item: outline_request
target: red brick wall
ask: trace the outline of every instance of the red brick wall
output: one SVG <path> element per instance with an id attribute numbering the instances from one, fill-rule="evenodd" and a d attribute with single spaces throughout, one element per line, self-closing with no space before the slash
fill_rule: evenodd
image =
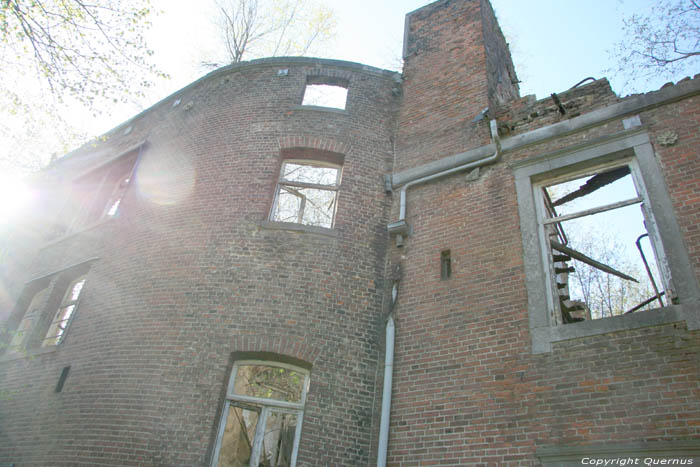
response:
<path id="1" fill-rule="evenodd" d="M 481 2 L 477 0 L 460 1 L 442 0 L 422 8 L 408 15 L 403 74 L 403 98 L 399 116 L 396 150 L 396 171 L 412 167 L 481 145 L 488 141 L 487 124 L 472 124 L 472 120 L 480 111 L 489 106 L 489 76 L 487 72 L 487 54 L 484 45 Z"/>
<path id="2" fill-rule="evenodd" d="M 621 118 L 590 129 L 537 144 L 504 155 L 501 162 L 481 169 L 480 178 L 469 182 L 462 173 L 408 190 L 408 224 L 414 229 L 402 249 L 391 247 L 392 265 L 401 264 L 403 273 L 396 312 L 397 338 L 389 465 L 431 465 L 439 461 L 453 465 L 538 465 L 535 450 L 540 446 L 700 439 L 700 334 L 678 323 L 570 340 L 555 344 L 551 353 L 536 355 L 531 354 L 521 234 L 512 162 L 622 131 Z M 698 156 L 697 97 L 693 97 L 641 113 L 662 167 L 688 252 L 698 271 Z M 588 99 L 583 89 L 564 100 L 578 102 L 577 112 L 582 114 L 600 107 L 599 99 Z M 452 278 L 440 280 L 440 251 L 451 249 Z M 656 142 L 657 134 L 670 129 L 679 135 L 676 145 L 663 147 Z M 526 132 L 552 123 L 550 112 L 529 119 Z M 596 96 L 599 87 L 593 85 L 587 91 Z"/>
<path id="3" fill-rule="evenodd" d="M 365 465 L 368 461 L 375 418 L 375 380 L 380 350 L 384 269 L 390 199 L 385 194 L 381 175 L 391 171 L 391 137 L 395 104 L 393 73 L 365 71 L 357 66 L 301 59 L 237 66 L 196 83 L 112 133 L 105 143 L 113 152 L 145 137 L 148 141 L 135 180 L 122 203 L 120 217 L 42 249 L 32 267 L 22 272 L 22 281 L 91 257 L 99 257 L 90 271 L 79 308 L 63 343 L 54 353 L 0 362 L 0 461 L 24 465 L 204 465 L 212 449 L 233 352 L 262 351 L 300 359 L 311 365 L 311 380 L 299 452 L 299 465 Z M 334 235 L 269 229 L 260 224 L 268 217 L 280 166 L 281 149 L 301 146 L 343 153 L 344 163 Z M 340 76 L 350 81 L 346 113 L 298 108 L 307 76 L 312 75 Z M 91 151 L 111 152 L 89 146 L 56 166 L 52 174 L 90 163 Z M 62 393 L 52 393 L 63 366 L 72 367 Z M 289 69 L 289 76 L 277 76 L 278 69 Z M 126 126 L 133 126 L 128 136 L 122 135 Z"/>
<path id="4" fill-rule="evenodd" d="M 680 102 L 642 113 L 641 118 L 643 123 L 652 125 L 650 135 L 654 149 L 662 166 L 665 177 L 665 181 L 671 195 L 677 220 L 682 230 L 683 238 L 697 276 L 700 277 L 700 163 L 698 163 L 698 147 L 700 147 L 700 99 L 695 96 Z M 669 146 L 662 145 L 660 141 L 665 133 L 677 136 L 677 142 Z"/>
<path id="5" fill-rule="evenodd" d="M 537 465 L 536 447 L 700 438 L 700 339 L 681 322 L 558 342 L 549 353 L 532 355 L 520 226 L 512 163 L 622 131 L 621 119 L 504 154 L 498 163 L 481 169 L 475 181 L 458 174 L 409 190 L 407 223 L 413 228 L 403 248 L 389 246 L 386 224 L 395 220 L 399 196 L 384 193 L 381 176 L 489 143 L 486 123 L 471 124 L 473 117 L 499 95 L 510 95 L 489 81 L 498 67 L 484 48 L 484 30 L 495 31 L 481 0 L 442 0 L 411 15 L 403 95 L 397 98 L 395 76 L 327 60 L 265 61 L 235 67 L 200 80 L 114 131 L 106 141 L 76 152 L 46 173 L 65 179 L 145 138 L 149 139 L 135 181 L 124 200 L 119 218 L 37 250 L 37 260 L 19 265 L 4 277 L 17 276 L 7 295 L 17 297 L 23 281 L 95 256 L 79 310 L 63 344 L 55 352 L 0 362 L 0 461 L 28 465 L 205 465 L 210 454 L 225 389 L 235 352 L 264 352 L 304 361 L 311 366 L 311 381 L 299 454 L 299 465 L 369 465 L 375 459 L 381 391 L 385 300 L 398 265 L 402 271 L 395 313 L 397 329 L 389 465 Z M 265 226 L 278 175 L 281 151 L 302 146 L 344 154 L 343 177 L 334 232 L 325 234 L 272 229 Z M 697 96 L 643 112 L 692 264 L 700 272 L 698 125 Z M 516 102 L 498 116 L 504 136 L 530 131 L 618 101 L 603 81 L 564 94 L 570 114 L 559 116 L 549 100 Z M 299 109 L 306 76 L 320 74 L 349 80 L 347 113 Z M 440 279 L 440 253 L 451 250 L 452 277 Z M 62 393 L 52 393 L 62 368 L 72 367 Z M 676 144 L 664 147 L 656 139 L 668 129 L 679 135 Z"/>

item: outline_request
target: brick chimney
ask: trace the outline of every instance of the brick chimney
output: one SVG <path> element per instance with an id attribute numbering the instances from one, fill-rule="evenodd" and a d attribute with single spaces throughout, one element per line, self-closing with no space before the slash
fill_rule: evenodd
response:
<path id="1" fill-rule="evenodd" d="M 488 0 L 441 0 L 407 14 L 404 41 L 403 102 L 400 110 L 396 146 L 396 170 L 402 170 L 489 143 L 488 121 L 474 123 L 473 119 L 486 107 L 492 108 L 492 116 L 498 107 L 519 96 L 517 79 L 508 48 Z"/>

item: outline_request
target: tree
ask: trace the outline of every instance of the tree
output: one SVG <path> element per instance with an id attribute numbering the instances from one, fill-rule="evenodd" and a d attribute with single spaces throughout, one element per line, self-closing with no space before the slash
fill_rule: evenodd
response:
<path id="1" fill-rule="evenodd" d="M 639 78 L 648 80 L 653 77 L 661 77 L 665 79 L 673 79 L 693 65 L 697 64 L 700 56 L 700 0 L 660 0 L 651 10 L 650 14 L 635 14 L 624 20 L 623 32 L 626 39 L 616 45 L 613 55 L 617 63 L 616 72 L 626 77 L 627 83 Z"/>
<path id="2" fill-rule="evenodd" d="M 60 116 L 71 112 L 66 105 L 77 105 L 90 108 L 95 113 L 108 112 L 115 102 L 131 102 L 141 97 L 152 84 L 151 78 L 165 75 L 157 71 L 148 61 L 152 53 L 145 45 L 144 32 L 151 25 L 147 18 L 151 15 L 150 0 L 134 0 L 126 3 L 115 0 L 30 0 L 0 0 L 0 107 L 3 113 L 0 123 L 0 141 L 8 153 L 0 155 L 0 163 L 7 165 L 8 161 L 32 168 L 47 163 L 46 156 L 39 162 L 39 153 L 46 154 L 46 140 L 53 140 L 50 152 L 64 151 L 66 145 L 72 145 L 83 136 Z M 45 138 L 45 130 L 50 130 L 51 135 Z M 34 151 L 28 152 L 28 147 L 33 147 Z"/>
<path id="3" fill-rule="evenodd" d="M 114 101 L 126 101 L 129 96 L 142 93 L 151 83 L 138 71 L 144 71 L 148 74 L 159 74 L 146 60 L 153 53 L 146 47 L 143 34 L 150 23 L 147 18 L 151 13 L 149 0 L 137 0 L 126 3 L 118 0 L 94 0 L 89 3 L 79 0 L 0 0 L 0 39 L 3 45 L 0 60 L 3 78 L 17 70 L 33 70 L 39 79 L 54 95 L 62 97 L 68 94 L 82 103 L 90 105 L 95 98 L 107 97 Z M 21 99 L 17 93 L 12 92 L 14 97 Z"/>
<path id="4" fill-rule="evenodd" d="M 219 0 L 217 6 L 220 14 L 218 26 L 221 32 L 226 54 L 226 63 L 236 63 L 248 57 L 254 58 L 266 56 L 298 56 L 316 53 L 320 44 L 325 44 L 335 36 L 336 19 L 333 12 L 327 7 L 312 0 Z M 222 65 L 213 61 L 204 61 L 204 66 L 215 67 Z"/>
<path id="5" fill-rule="evenodd" d="M 598 261 L 614 268 L 637 279 L 637 283 L 617 277 L 579 261 L 572 260 L 576 271 L 569 276 L 569 286 L 573 296 L 581 297 L 591 311 L 593 319 L 614 316 L 622 314 L 655 295 L 649 281 L 645 270 L 640 264 L 639 256 L 635 248 L 624 245 L 613 233 L 591 227 L 587 229 L 566 231 L 573 248 Z M 643 309 L 649 309 L 658 306 L 655 301 Z M 653 263 L 653 257 L 648 259 Z M 658 272 L 654 275 L 658 278 Z"/>

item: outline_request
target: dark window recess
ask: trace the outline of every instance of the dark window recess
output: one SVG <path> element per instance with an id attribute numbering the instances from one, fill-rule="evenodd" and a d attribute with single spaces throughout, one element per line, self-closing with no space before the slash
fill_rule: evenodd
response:
<path id="1" fill-rule="evenodd" d="M 445 250 L 441 252 L 441 258 L 440 262 L 441 268 L 441 280 L 445 280 L 451 277 L 451 257 L 450 250 Z"/>
<path id="2" fill-rule="evenodd" d="M 56 393 L 60 393 L 61 392 L 69 374 L 70 366 L 68 366 L 63 368 L 54 392 Z"/>

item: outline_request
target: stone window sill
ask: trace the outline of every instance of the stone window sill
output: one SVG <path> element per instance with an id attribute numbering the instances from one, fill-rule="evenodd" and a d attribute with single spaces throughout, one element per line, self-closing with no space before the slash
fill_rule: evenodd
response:
<path id="1" fill-rule="evenodd" d="M 315 111 L 333 113 L 343 115 L 347 115 L 350 113 L 346 109 L 342 109 L 329 107 L 318 106 L 308 105 L 295 105 L 292 109 L 296 111 L 303 110 Z"/>
<path id="2" fill-rule="evenodd" d="M 265 220 L 259 223 L 260 227 L 264 229 L 293 231 L 305 233 L 316 234 L 331 237 L 338 237 L 339 235 L 338 231 L 334 229 L 322 227 L 305 225 L 296 223 L 281 222 Z"/>
<path id="3" fill-rule="evenodd" d="M 532 328 L 533 338 L 533 353 L 550 352 L 552 343 L 568 340 L 634 329 L 680 322 L 685 322 L 689 330 L 697 329 L 700 325 L 700 304 L 684 304 L 682 305 L 673 305 L 646 311 L 641 311 L 634 313 L 600 319 L 562 325 L 536 328 Z"/>

